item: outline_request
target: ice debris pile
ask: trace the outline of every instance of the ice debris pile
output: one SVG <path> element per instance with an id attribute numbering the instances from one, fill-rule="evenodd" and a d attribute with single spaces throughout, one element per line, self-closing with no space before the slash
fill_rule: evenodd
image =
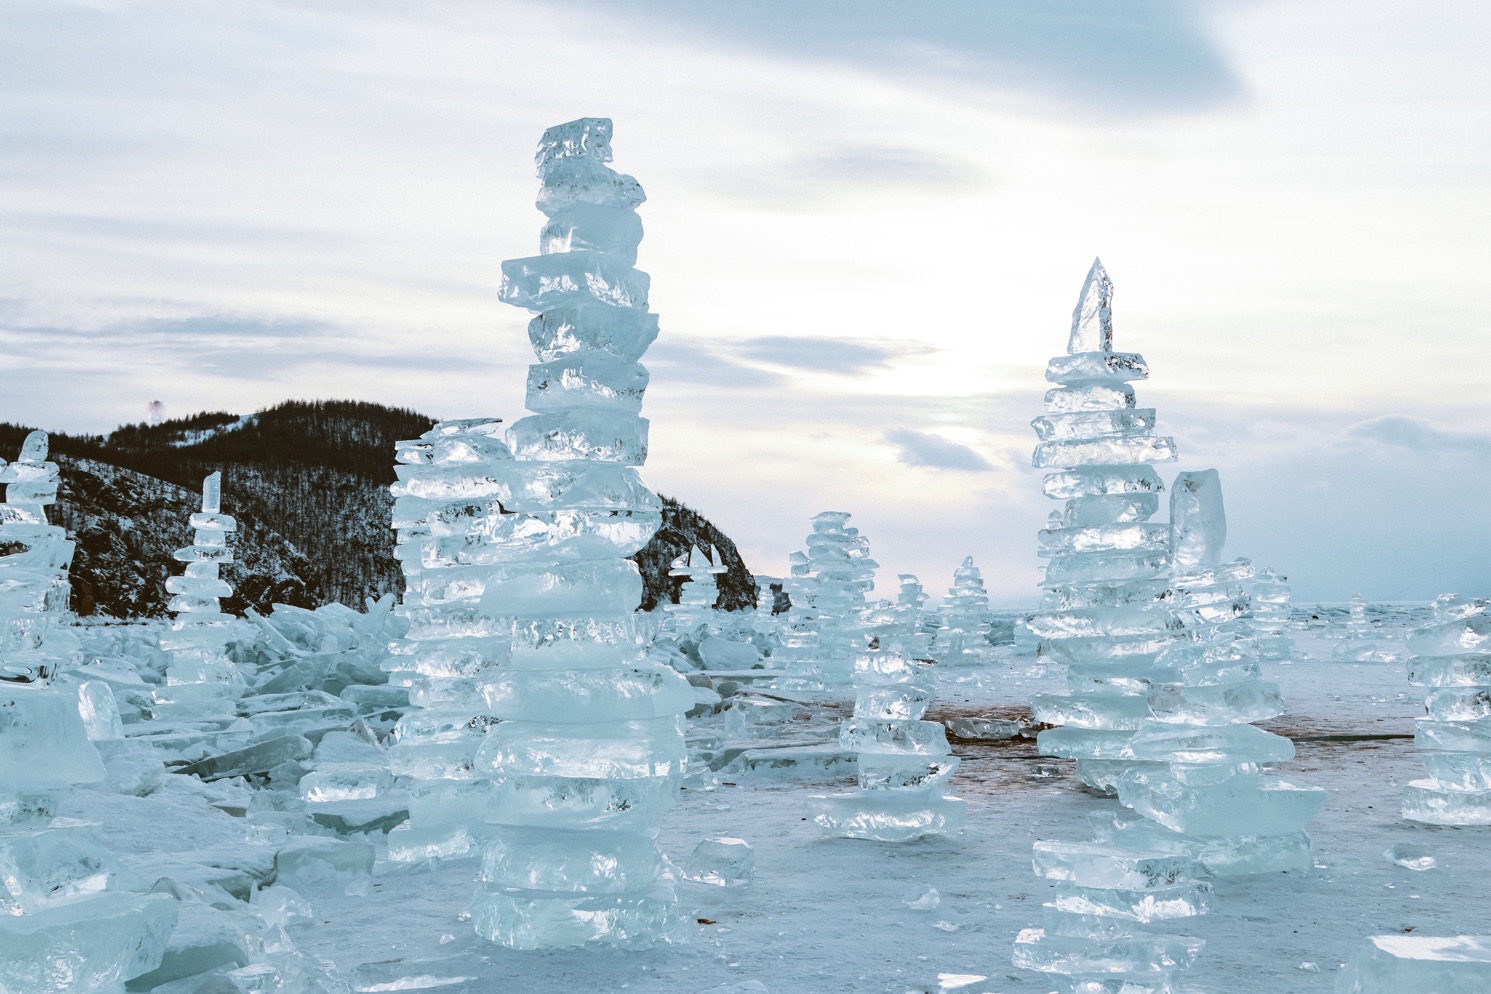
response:
<path id="1" fill-rule="evenodd" d="M 501 300 L 534 312 L 528 332 L 539 361 L 529 368 L 525 416 L 507 434 L 514 460 L 486 470 L 499 507 L 477 526 L 480 542 L 461 541 L 462 555 L 489 566 L 480 611 L 490 617 L 509 617 L 510 659 L 479 677 L 487 713 L 495 720 L 475 754 L 475 770 L 491 784 L 480 876 L 470 909 L 477 934 L 508 947 L 539 948 L 591 944 L 641 946 L 672 937 L 676 900 L 674 877 L 656 842 L 660 819 L 676 798 L 685 762 L 683 716 L 694 704 L 692 689 L 680 674 L 647 658 L 653 620 L 638 613 L 643 581 L 629 556 L 644 546 L 660 525 L 661 503 L 637 474 L 647 452 L 647 422 L 639 413 L 649 376 L 638 360 L 657 334 L 657 317 L 648 311 L 649 276 L 633 267 L 643 227 L 634 209 L 646 198 L 636 180 L 611 169 L 611 120 L 587 117 L 548 129 L 538 146 L 539 209 L 549 218 L 540 235 L 540 256 L 504 261 Z"/>
<path id="2" fill-rule="evenodd" d="M 1403 817 L 1420 822 L 1450 825 L 1491 825 L 1491 619 L 1486 602 L 1445 594 L 1433 602 L 1434 623 L 1409 634 L 1408 643 L 1413 654 L 1408 663 L 1408 682 L 1431 690 L 1426 700 L 1427 717 L 1417 720 L 1414 745 L 1430 776 L 1410 782 L 1403 793 Z"/>
<path id="3" fill-rule="evenodd" d="M 942 795 L 942 789 L 959 765 L 951 754 L 943 724 L 922 719 L 935 695 L 935 672 L 927 662 L 909 656 L 902 648 L 914 644 L 914 617 L 908 609 L 919 601 L 920 588 L 913 577 L 903 578 L 902 591 L 908 602 L 884 613 L 866 612 L 867 620 L 880 622 L 869 630 L 878 648 L 863 648 L 852 656 L 856 694 L 853 716 L 841 726 L 839 748 L 857 755 L 857 790 L 808 798 L 809 818 L 827 835 L 895 842 L 961 829 L 966 805 L 960 798 Z M 866 550 L 857 562 L 868 563 L 868 544 L 856 533 L 853 547 Z M 873 583 L 873 563 L 869 564 L 865 581 Z"/>

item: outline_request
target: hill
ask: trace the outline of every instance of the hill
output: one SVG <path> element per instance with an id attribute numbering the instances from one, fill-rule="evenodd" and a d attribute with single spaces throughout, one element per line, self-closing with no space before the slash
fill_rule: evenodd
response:
<path id="1" fill-rule="evenodd" d="M 190 540 L 186 517 L 197 508 L 201 478 L 218 469 L 223 472 L 223 508 L 238 519 L 237 564 L 228 575 L 238 592 L 227 605 L 233 611 L 282 603 L 308 607 L 333 601 L 360 608 L 364 598 L 403 589 L 390 528 L 394 443 L 423 434 L 435 421 L 414 411 L 358 401 L 290 401 L 247 416 L 214 411 L 154 424 L 125 425 L 105 436 L 52 434 L 52 454 L 63 476 L 53 520 L 71 530 L 78 544 L 72 574 L 74 607 L 81 613 L 125 617 L 162 615 L 168 600 L 164 578 L 181 570 L 170 554 Z M 754 603 L 754 584 L 733 543 L 697 512 L 665 497 L 664 525 L 650 545 L 636 556 L 645 580 L 644 609 L 677 598 L 677 584 L 666 575 L 671 560 L 694 544 L 732 568 L 722 579 L 720 606 L 732 609 Z M 0 423 L 0 456 L 14 454 L 29 428 Z"/>

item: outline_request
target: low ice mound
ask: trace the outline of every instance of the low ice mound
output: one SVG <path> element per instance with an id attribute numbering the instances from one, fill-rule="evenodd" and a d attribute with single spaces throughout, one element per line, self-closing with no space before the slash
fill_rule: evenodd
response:
<path id="1" fill-rule="evenodd" d="M 646 459 L 647 422 L 638 413 L 649 374 L 637 361 L 657 333 L 657 318 L 647 310 L 648 275 L 633 268 L 643 227 L 633 209 L 646 198 L 636 180 L 610 169 L 612 124 L 608 119 L 584 118 L 548 129 L 538 145 L 539 208 L 547 217 L 537 257 L 505 261 L 500 299 L 535 312 L 528 331 L 539 361 L 528 370 L 528 410 L 507 435 L 513 458 L 485 470 L 493 506 L 449 545 L 456 563 L 484 567 L 478 615 L 498 619 L 507 658 L 474 674 L 493 724 L 480 731 L 471 770 L 490 785 L 479 885 L 470 901 L 471 919 L 479 937 L 511 948 L 534 949 L 589 945 L 641 947 L 672 938 L 677 904 L 674 876 L 656 841 L 661 817 L 675 801 L 685 766 L 683 717 L 696 700 L 684 677 L 647 657 L 656 621 L 635 611 L 643 598 L 641 576 L 629 556 L 642 548 L 659 528 L 661 504 L 634 468 Z"/>
<path id="2" fill-rule="evenodd" d="M 1385 935 L 1369 937 L 1348 961 L 1336 981 L 1334 994 L 1406 994 L 1410 992 L 1431 991 L 1435 994 L 1480 994 L 1491 989 L 1491 936 L 1460 936 Z"/>
<path id="3" fill-rule="evenodd" d="M 1444 594 L 1433 603 L 1435 623 L 1409 634 L 1408 682 L 1431 689 L 1426 701 L 1427 717 L 1417 721 L 1414 745 L 1431 776 L 1410 782 L 1404 792 L 1402 816 L 1413 821 L 1451 825 L 1491 825 L 1491 617 L 1484 602 Z"/>

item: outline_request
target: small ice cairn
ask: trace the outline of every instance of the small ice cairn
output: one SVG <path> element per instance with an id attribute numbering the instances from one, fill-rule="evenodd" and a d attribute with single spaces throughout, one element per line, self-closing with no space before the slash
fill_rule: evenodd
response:
<path id="1" fill-rule="evenodd" d="M 189 523 L 194 530 L 193 544 L 175 551 L 173 558 L 186 564 L 183 575 L 166 578 L 166 590 L 174 595 L 167 606 L 174 616 L 169 631 L 161 637 L 160 645 L 169 655 L 165 688 L 157 692 L 158 718 L 167 714 L 181 718 L 232 715 L 244 683 L 227 651 L 233 617 L 221 611 L 220 598 L 232 595 L 232 587 L 219 576 L 221 566 L 235 561 L 227 538 L 237 527 L 233 517 L 221 513 L 221 472 L 214 472 L 203 480 L 200 510 L 190 516 Z"/>
<path id="2" fill-rule="evenodd" d="M 1409 782 L 1404 793 L 1402 811 L 1406 820 L 1445 825 L 1491 825 L 1491 616 L 1484 601 L 1467 599 L 1456 595 L 1442 595 L 1433 602 L 1434 623 L 1408 634 L 1408 647 L 1412 653 L 1407 665 L 1409 683 L 1431 689 L 1426 701 L 1427 716 L 1418 720 L 1415 730 L 1415 746 L 1430 776 Z"/>
<path id="3" fill-rule="evenodd" d="M 497 475 L 500 512 L 488 516 L 491 574 L 479 606 L 487 616 L 510 618 L 511 662 L 484 670 L 478 680 L 493 724 L 475 754 L 475 771 L 492 784 L 479 886 L 472 899 L 470 915 L 479 936 L 508 947 L 530 949 L 588 945 L 642 947 L 672 938 L 676 915 L 676 882 L 655 841 L 662 816 L 676 799 L 685 761 L 683 718 L 695 697 L 683 676 L 646 658 L 656 620 L 638 612 L 643 581 L 629 556 L 643 547 L 661 524 L 661 503 L 635 470 L 646 458 L 647 421 L 638 415 L 649 374 L 637 361 L 657 334 L 657 319 L 647 309 L 648 275 L 632 267 L 643 229 L 634 208 L 645 199 L 637 180 L 610 169 L 612 124 L 608 119 L 585 118 L 551 128 L 541 138 L 536 159 L 541 185 L 537 206 L 549 218 L 540 235 L 540 256 L 504 261 L 501 300 L 537 313 L 528 330 L 539 362 L 529 367 L 526 416 L 507 435 L 514 457 Z"/>
<path id="4" fill-rule="evenodd" d="M 678 602 L 663 605 L 663 630 L 679 638 L 697 636 L 701 627 L 707 627 L 715 612 L 715 605 L 719 597 L 718 576 L 728 571 L 728 567 L 711 562 L 703 552 L 691 547 L 689 551 L 673 560 L 668 576 L 683 578 Z M 700 562 L 694 562 L 696 554 Z"/>
<path id="5" fill-rule="evenodd" d="M 44 431 L 31 431 L 24 440 L 17 459 L 8 465 L 0 458 L 0 483 L 6 484 L 4 504 L 0 504 L 0 543 L 15 550 L 0 557 L 0 679 L 13 683 L 47 682 L 76 654 L 77 642 L 70 629 L 68 573 L 75 547 L 63 528 L 49 524 L 45 508 L 57 500 L 59 467 L 48 459 L 49 439 Z"/>
<path id="6" fill-rule="evenodd" d="M 782 639 L 786 653 L 776 654 L 790 674 L 783 681 L 783 687 L 808 690 L 837 689 L 850 685 L 854 678 L 857 657 L 869 647 L 863 616 L 877 563 L 870 557 L 868 544 L 857 528 L 848 524 L 849 512 L 821 512 L 813 518 L 805 554 L 793 553 L 793 578 L 800 582 L 791 593 L 794 607 Z M 797 616 L 800 595 L 809 602 L 808 610 Z"/>
<path id="7" fill-rule="evenodd" d="M 943 795 L 942 788 L 958 767 L 958 760 L 951 756 L 943 724 L 922 719 L 935 694 L 935 670 L 921 657 L 913 658 L 906 650 L 917 645 L 914 624 L 919 611 L 920 585 L 903 574 L 902 594 L 919 610 L 908 611 L 906 601 L 894 606 L 886 602 L 865 612 L 869 634 L 878 648 L 857 653 L 854 659 L 855 705 L 853 716 L 840 727 L 839 746 L 857 754 L 857 790 L 808 798 L 809 818 L 827 835 L 892 842 L 961 830 L 967 808 L 963 799 Z"/>
<path id="8" fill-rule="evenodd" d="M 1168 524 L 1152 522 L 1164 484 L 1152 464 L 1176 459 L 1173 439 L 1154 434 L 1155 410 L 1137 407 L 1132 381 L 1148 377 L 1148 368 L 1140 354 L 1112 352 L 1112 284 L 1099 259 L 1094 261 L 1074 311 L 1067 355 L 1052 358 L 1044 375 L 1057 385 L 1045 393 L 1046 414 L 1031 421 L 1040 441 L 1033 454 L 1034 467 L 1051 470 L 1044 478 L 1044 493 L 1065 504 L 1039 536 L 1039 554 L 1046 559 L 1042 608 L 1027 619 L 1027 628 L 1040 640 L 1038 654 L 1068 667 L 1068 693 L 1038 695 L 1031 701 L 1034 719 L 1064 728 L 1041 745 L 1044 753 L 1076 759 L 1078 775 L 1093 783 L 1092 763 L 1121 756 L 1128 740 L 1149 715 L 1141 683 L 1123 677 L 1147 671 L 1170 639 L 1172 616 L 1162 597 L 1167 587 L 1171 538 Z"/>
<path id="9" fill-rule="evenodd" d="M 952 585 L 944 602 L 942 614 L 942 629 L 937 636 L 937 658 L 946 666 L 978 664 L 987 660 L 990 652 L 989 637 L 991 625 L 987 592 L 981 574 L 972 557 L 968 555 L 955 571 Z"/>
<path id="10" fill-rule="evenodd" d="M 1349 618 L 1347 626 L 1347 638 L 1359 640 L 1368 640 L 1375 637 L 1375 633 L 1367 617 L 1367 601 L 1361 594 L 1354 594 L 1351 599 L 1349 605 Z"/>
<path id="11" fill-rule="evenodd" d="M 0 466 L 0 481 L 7 483 L 5 504 L 0 505 L 0 540 L 21 549 L 0 559 L 0 781 L 0 953 L 0 990 L 44 994 L 115 994 L 126 981 L 158 967 L 176 918 L 176 901 L 168 895 L 128 894 L 121 865 L 97 842 L 90 825 L 53 819 L 60 799 L 76 785 L 99 782 L 106 773 L 97 749 L 89 740 L 76 687 L 54 688 L 48 683 L 77 645 L 65 627 L 69 568 L 73 547 L 62 528 L 48 524 L 44 508 L 57 498 L 58 466 L 47 460 L 48 439 L 44 432 L 30 433 L 16 462 Z"/>

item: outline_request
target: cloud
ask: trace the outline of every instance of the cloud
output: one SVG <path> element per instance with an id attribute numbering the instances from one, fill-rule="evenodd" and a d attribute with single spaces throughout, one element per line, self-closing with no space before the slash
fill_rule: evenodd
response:
<path id="1" fill-rule="evenodd" d="M 652 374 L 654 384 L 660 380 L 726 388 L 754 388 L 779 387 L 785 383 L 785 378 L 780 374 L 735 361 L 705 347 L 672 340 L 652 345 L 642 360 Z"/>
<path id="2" fill-rule="evenodd" d="M 711 36 L 714 43 L 749 46 L 777 55 L 843 62 L 875 72 L 1020 89 L 1076 107 L 1138 115 L 1189 110 L 1232 100 L 1242 91 L 1238 76 L 1204 22 L 1208 5 L 1176 0 L 1138 0 L 1120 5 L 1106 0 L 1065 0 L 1061 3 L 1032 3 L 1027 0 L 938 0 L 934 3 L 906 3 L 901 0 L 757 0 L 751 3 L 698 3 L 694 0 L 640 0 L 628 8 L 635 16 L 650 17 L 671 34 L 689 30 Z M 549 0 L 554 5 L 605 9 L 594 0 Z"/>
<path id="3" fill-rule="evenodd" d="M 740 350 L 750 358 L 777 365 L 807 370 L 845 374 L 856 374 L 891 366 L 894 360 L 904 357 L 928 354 L 937 350 L 923 343 L 891 340 L 857 340 L 802 336 L 763 336 L 744 341 Z"/>
<path id="4" fill-rule="evenodd" d="M 1482 456 L 1491 455 L 1491 435 L 1446 428 L 1426 419 L 1399 414 L 1371 418 L 1350 425 L 1344 430 L 1347 436 L 1354 439 L 1409 449 L 1422 453 L 1441 452 L 1445 451 L 1471 453 Z"/>
<path id="5" fill-rule="evenodd" d="M 908 466 L 974 472 L 990 472 L 995 468 L 990 462 L 969 447 L 932 434 L 906 429 L 894 429 L 885 433 L 884 440 L 896 448 L 899 461 Z"/>

